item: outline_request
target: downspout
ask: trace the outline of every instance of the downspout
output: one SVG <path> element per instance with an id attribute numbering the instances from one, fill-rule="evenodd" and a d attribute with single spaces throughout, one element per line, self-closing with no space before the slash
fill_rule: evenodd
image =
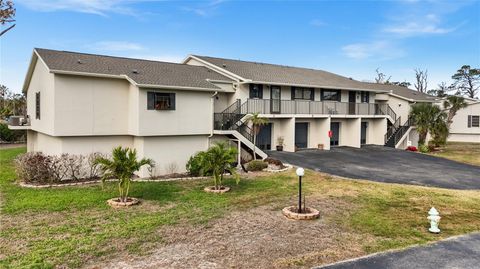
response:
<path id="1" fill-rule="evenodd" d="M 218 91 L 215 91 L 213 95 L 211 97 L 211 110 L 213 113 L 212 112 L 211 130 L 210 135 L 207 137 L 209 138 L 213 137 L 214 133 L 214 102 L 214 98 L 218 95 Z M 207 146 L 210 146 L 210 139 L 208 140 L 209 145 Z"/>

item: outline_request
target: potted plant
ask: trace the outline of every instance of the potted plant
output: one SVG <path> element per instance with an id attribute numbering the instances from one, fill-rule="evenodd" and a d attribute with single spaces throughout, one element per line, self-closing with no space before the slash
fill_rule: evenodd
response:
<path id="1" fill-rule="evenodd" d="M 132 197 L 128 197 L 131 183 L 131 179 L 135 172 L 145 165 L 152 167 L 154 166 L 153 160 L 145 158 L 137 161 L 137 154 L 135 149 L 123 148 L 119 146 L 113 149 L 111 159 L 100 156 L 95 159 L 94 163 L 99 165 L 103 173 L 102 182 L 110 178 L 114 178 L 118 180 L 119 197 L 108 200 L 108 204 L 115 207 L 122 206 L 128 206 L 136 204 L 140 201 Z"/>
<path id="2" fill-rule="evenodd" d="M 284 137 L 283 136 L 279 136 L 277 139 L 277 143 L 276 148 L 277 151 L 283 151 L 284 139 Z"/>

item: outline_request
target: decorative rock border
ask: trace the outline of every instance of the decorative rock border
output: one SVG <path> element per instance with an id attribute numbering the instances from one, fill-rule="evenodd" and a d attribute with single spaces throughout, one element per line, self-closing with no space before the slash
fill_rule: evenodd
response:
<path id="1" fill-rule="evenodd" d="M 298 213 L 294 211 L 296 207 L 294 206 L 288 206 L 290 207 L 285 207 L 282 211 L 283 215 L 288 218 L 290 219 L 297 220 L 311 220 L 319 218 L 320 214 L 321 213 L 317 210 L 313 208 L 307 207 L 306 210 L 310 213 Z"/>
<path id="2" fill-rule="evenodd" d="M 204 190 L 205 192 L 216 193 L 224 193 L 230 191 L 230 187 L 224 186 L 223 186 L 218 190 L 214 188 L 216 187 L 212 186 L 207 186 L 209 187 L 205 187 Z"/>
<path id="3" fill-rule="evenodd" d="M 170 178 L 151 179 L 145 178 L 140 178 L 134 179 L 131 181 L 138 182 L 165 182 L 172 181 L 191 180 L 197 180 L 204 179 L 208 179 L 211 177 L 207 177 L 203 176 L 204 177 L 188 177 Z"/>
<path id="4" fill-rule="evenodd" d="M 293 168 L 293 166 L 289 164 L 284 164 L 285 168 L 277 170 L 266 168 L 261 171 L 263 171 L 273 173 L 283 172 L 288 170 L 292 168 Z"/>
<path id="5" fill-rule="evenodd" d="M 103 182 L 100 180 L 92 180 L 90 181 L 74 182 L 70 183 L 58 184 L 50 184 L 40 185 L 32 184 L 21 182 L 20 181 L 19 186 L 27 188 L 49 188 L 62 187 L 75 186 L 93 184 Z M 211 177 L 183 177 L 181 178 L 174 178 L 154 179 L 142 178 L 132 179 L 133 182 L 167 182 L 171 181 L 192 180 L 208 179 Z M 108 182 L 112 182 L 116 181 L 115 179 L 111 179 L 109 180 L 105 180 Z"/>
<path id="6" fill-rule="evenodd" d="M 97 183 L 101 183 L 101 180 L 94 180 L 90 181 L 76 182 L 71 183 L 59 184 L 54 184 L 38 185 L 26 183 L 23 182 L 19 183 L 19 186 L 27 188 L 43 188 L 62 187 L 75 186 L 92 184 Z M 109 181 L 115 181 L 113 180 L 106 180 Z"/>
<path id="7" fill-rule="evenodd" d="M 127 207 L 135 205 L 141 202 L 140 201 L 140 200 L 136 198 L 131 197 L 127 197 L 127 202 L 121 202 L 120 203 L 119 198 L 114 198 L 107 200 L 107 203 L 112 207 L 117 207 L 115 208 L 122 207 Z"/>

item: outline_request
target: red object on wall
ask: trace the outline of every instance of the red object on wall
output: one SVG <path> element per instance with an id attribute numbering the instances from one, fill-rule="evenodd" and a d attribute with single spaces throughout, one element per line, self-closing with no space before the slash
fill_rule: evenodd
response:
<path id="1" fill-rule="evenodd" d="M 328 133 L 329 138 L 332 138 L 333 134 L 333 131 L 329 130 Z"/>

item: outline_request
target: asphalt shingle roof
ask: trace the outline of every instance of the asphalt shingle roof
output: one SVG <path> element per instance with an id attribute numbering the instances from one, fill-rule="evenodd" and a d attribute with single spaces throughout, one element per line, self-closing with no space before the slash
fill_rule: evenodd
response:
<path id="1" fill-rule="evenodd" d="M 427 94 L 401 86 L 389 84 L 382 84 L 374 83 L 362 82 L 369 85 L 367 86 L 373 89 L 381 89 L 389 91 L 394 94 L 398 95 L 407 99 L 411 99 L 415 101 L 434 101 L 440 98 Z"/>
<path id="2" fill-rule="evenodd" d="M 205 56 L 194 55 L 194 56 L 238 75 L 243 78 L 255 81 L 295 85 L 309 85 L 313 87 L 340 88 L 391 92 L 408 99 L 412 99 L 418 101 L 434 101 L 436 97 L 413 90 L 401 86 L 363 82 L 352 79 L 325 71 L 305 68 L 285 66 L 272 64 L 228 59 Z"/>
<path id="3" fill-rule="evenodd" d="M 207 81 L 207 79 L 216 80 L 231 81 L 232 80 L 205 67 L 174 63 L 127 58 L 108 56 L 62 51 L 43 49 L 36 48 L 36 51 L 44 61 L 50 70 L 81 72 L 97 74 L 118 75 L 126 75 L 138 84 L 189 87 L 195 87 L 216 90 L 220 88 Z"/>
<path id="4" fill-rule="evenodd" d="M 228 71 L 238 75 L 243 78 L 255 81 L 284 84 L 297 85 L 303 85 L 313 87 L 337 88 L 342 89 L 375 90 L 383 90 L 381 89 L 373 89 L 368 87 L 363 83 L 343 76 L 320 70 L 263 63 L 245 61 L 194 55 L 196 57 L 213 64 Z"/>

